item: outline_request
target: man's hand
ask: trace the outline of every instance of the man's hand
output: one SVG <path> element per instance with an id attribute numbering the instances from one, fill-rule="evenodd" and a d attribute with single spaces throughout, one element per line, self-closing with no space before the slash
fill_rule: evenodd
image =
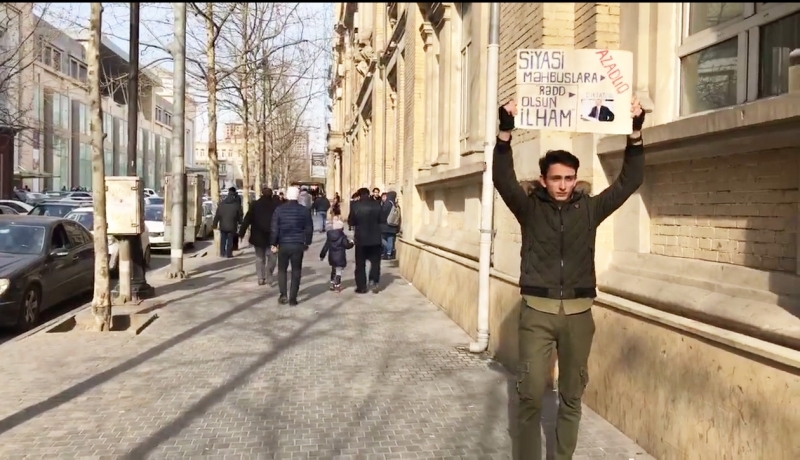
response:
<path id="1" fill-rule="evenodd" d="M 271 245 L 271 249 L 270 247 L 272 253 L 275 254 L 278 252 L 278 247 L 273 245 L 272 247 Z"/>
<path id="2" fill-rule="evenodd" d="M 308 245 L 304 245 L 304 251 L 307 251 L 308 250 L 310 246 Z"/>
<path id="3" fill-rule="evenodd" d="M 515 126 L 514 118 L 517 112 L 516 102 L 512 99 L 504 105 L 500 107 L 498 112 L 499 128 L 500 132 L 498 136 L 501 140 L 506 141 L 510 140 L 510 132 L 514 130 Z"/>
<path id="4" fill-rule="evenodd" d="M 641 138 L 641 132 L 645 118 L 645 113 L 642 109 L 640 102 L 637 97 L 633 96 L 631 100 L 631 106 L 630 110 L 631 114 L 633 131 L 630 137 L 636 139 Z"/>

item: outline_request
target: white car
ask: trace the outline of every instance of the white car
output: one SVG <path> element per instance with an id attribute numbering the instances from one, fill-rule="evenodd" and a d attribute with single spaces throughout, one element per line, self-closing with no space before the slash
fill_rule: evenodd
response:
<path id="1" fill-rule="evenodd" d="M 202 213 L 201 224 L 197 236 L 200 239 L 206 238 L 212 235 L 213 231 L 214 209 L 212 201 L 204 201 L 202 204 Z"/>
<path id="2" fill-rule="evenodd" d="M 0 205 L 9 207 L 15 210 L 20 214 L 25 214 L 29 213 L 33 206 L 26 203 L 14 200 L 0 200 Z"/>
<path id="3" fill-rule="evenodd" d="M 164 209 L 163 205 L 146 205 L 144 214 L 145 226 L 148 233 L 150 244 L 154 249 L 169 248 L 171 243 L 165 239 L 164 234 L 165 229 L 163 213 Z"/>
<path id="4" fill-rule="evenodd" d="M 81 207 L 73 210 L 68 213 L 65 218 L 73 220 L 81 224 L 93 234 L 93 207 Z M 119 241 L 113 236 L 108 234 L 109 270 L 113 272 L 118 271 L 119 253 Z M 144 253 L 144 257 L 145 267 L 149 267 L 151 256 L 151 246 L 148 234 L 146 231 L 141 234 L 141 242 Z"/>

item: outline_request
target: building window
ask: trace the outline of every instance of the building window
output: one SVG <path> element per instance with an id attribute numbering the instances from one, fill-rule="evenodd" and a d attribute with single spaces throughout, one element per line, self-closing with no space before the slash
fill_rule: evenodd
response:
<path id="1" fill-rule="evenodd" d="M 172 114 L 168 111 L 159 106 L 156 106 L 155 113 L 155 118 L 158 123 L 168 126 L 171 126 L 171 122 Z"/>
<path id="2" fill-rule="evenodd" d="M 470 99 L 473 96 L 470 91 L 470 74 L 472 71 L 470 63 L 471 35 L 471 3 L 456 3 L 460 20 L 460 92 L 459 96 L 460 100 L 460 138 L 463 140 L 468 138 L 470 133 L 470 123 L 472 106 Z"/>
<path id="3" fill-rule="evenodd" d="M 681 95 L 680 114 L 684 116 L 782 94 L 788 91 L 789 52 L 800 47 L 800 4 L 790 3 L 684 3 L 683 16 L 683 37 L 678 53 L 681 60 Z"/>
<path id="4" fill-rule="evenodd" d="M 89 135 L 91 132 L 90 125 L 91 127 L 91 119 L 89 111 L 87 105 L 79 102 L 79 122 L 80 134 Z"/>
<path id="5" fill-rule="evenodd" d="M 128 124 L 126 120 L 118 119 L 119 121 L 118 141 L 116 144 L 118 155 L 118 175 L 125 176 L 128 174 L 128 162 L 129 162 L 127 154 L 128 136 L 127 132 L 128 128 Z"/>
<path id="6" fill-rule="evenodd" d="M 80 143 L 79 154 L 79 186 L 84 187 L 87 189 L 92 189 L 92 149 L 90 144 L 86 143 Z"/>
<path id="7" fill-rule="evenodd" d="M 114 176 L 113 165 L 113 149 L 104 149 L 104 160 L 105 176 Z"/>
<path id="8" fill-rule="evenodd" d="M 68 151 L 69 143 L 69 139 L 58 136 L 53 136 L 53 155 L 52 170 L 53 178 L 52 182 L 53 186 L 53 190 L 59 190 L 65 187 L 69 188 L 70 184 L 69 179 L 69 155 Z"/>
<path id="9" fill-rule="evenodd" d="M 51 65 L 54 70 L 58 72 L 62 72 L 62 65 L 63 55 L 61 51 L 53 47 L 52 52 L 52 61 Z"/>
<path id="10" fill-rule="evenodd" d="M 103 112 L 103 132 L 105 136 L 104 142 L 113 142 L 113 117 L 108 113 Z"/>
<path id="11" fill-rule="evenodd" d="M 64 95 L 60 95 L 61 102 L 60 103 L 60 115 L 59 120 L 60 122 L 59 127 L 65 130 L 70 130 L 70 101 L 69 97 Z"/>
<path id="12" fill-rule="evenodd" d="M 88 73 L 86 64 L 83 63 L 76 59 L 71 57 L 70 60 L 70 71 L 69 75 L 73 78 L 82 82 L 87 82 Z"/>
<path id="13" fill-rule="evenodd" d="M 145 135 L 141 127 L 138 131 L 137 147 L 136 168 L 136 175 L 144 179 L 144 169 L 143 146 Z"/>

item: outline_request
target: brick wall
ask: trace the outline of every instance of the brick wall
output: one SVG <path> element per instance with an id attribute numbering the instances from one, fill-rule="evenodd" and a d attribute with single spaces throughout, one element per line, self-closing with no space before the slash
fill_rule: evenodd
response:
<path id="1" fill-rule="evenodd" d="M 790 150 L 775 150 L 735 156 L 702 159 L 656 166 L 648 168 L 646 182 L 650 187 L 651 253 L 676 257 L 692 258 L 751 267 L 761 269 L 793 272 L 796 268 L 798 189 L 798 153 Z"/>
<path id="2" fill-rule="evenodd" d="M 574 40 L 576 48 L 596 48 L 619 49 L 619 29 L 620 9 L 618 3 L 574 3 Z"/>

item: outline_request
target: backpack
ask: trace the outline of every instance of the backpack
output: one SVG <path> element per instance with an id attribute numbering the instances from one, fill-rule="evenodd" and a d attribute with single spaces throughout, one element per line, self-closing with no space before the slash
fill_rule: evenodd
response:
<path id="1" fill-rule="evenodd" d="M 392 208 L 389 213 L 387 217 L 387 223 L 389 226 L 396 227 L 400 225 L 401 219 L 401 214 L 400 209 L 398 205 L 392 202 Z"/>

